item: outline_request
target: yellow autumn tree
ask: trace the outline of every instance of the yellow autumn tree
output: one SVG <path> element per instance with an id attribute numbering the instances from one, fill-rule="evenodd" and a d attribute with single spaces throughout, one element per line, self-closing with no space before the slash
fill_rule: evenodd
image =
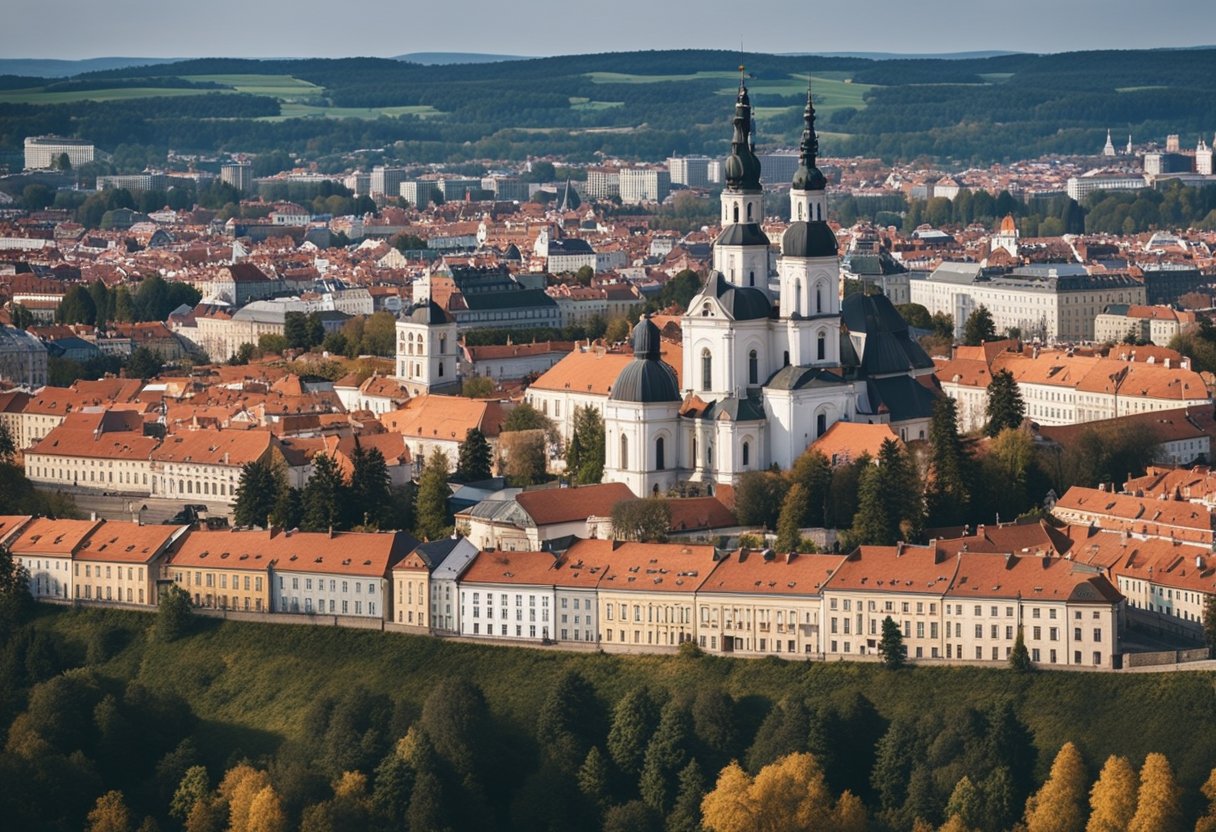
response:
<path id="1" fill-rule="evenodd" d="M 811 754 L 796 753 L 782 757 L 763 768 L 753 779 L 735 761 L 723 769 L 714 788 L 702 801 L 702 823 L 712 832 L 795 832 L 830 829 L 846 832 L 862 832 L 866 827 L 866 814 L 860 801 L 847 791 L 837 802 L 827 788 L 822 770 Z"/>
<path id="2" fill-rule="evenodd" d="M 98 798 L 93 808 L 87 815 L 88 832 L 130 832 L 132 822 L 130 812 L 125 803 L 122 791 L 109 791 Z"/>
<path id="3" fill-rule="evenodd" d="M 286 819 L 279 797 L 271 785 L 265 785 L 253 798 L 249 807 L 246 828 L 247 832 L 286 832 L 287 826 Z"/>
<path id="4" fill-rule="evenodd" d="M 1216 832 L 1216 769 L 1215 767 L 1201 789 L 1202 794 L 1209 799 L 1210 805 L 1207 814 L 1199 819 L 1196 825 L 1195 832 Z"/>
<path id="5" fill-rule="evenodd" d="M 1083 760 L 1079 752 L 1071 742 L 1067 742 L 1059 751 L 1053 763 L 1049 777 L 1040 790 L 1028 799 L 1025 816 L 1026 832 L 1082 832 L 1084 827 L 1088 780 Z"/>
<path id="6" fill-rule="evenodd" d="M 975 832 L 967 824 L 959 814 L 954 814 L 939 828 L 939 832 Z"/>
<path id="7" fill-rule="evenodd" d="M 1127 758 L 1113 755 L 1108 758 L 1090 793 L 1090 816 L 1085 832 L 1126 832 L 1136 810 L 1136 797 L 1138 789 L 1138 777 Z"/>
<path id="8" fill-rule="evenodd" d="M 1128 832 L 1182 832 L 1183 824 L 1179 802 L 1181 794 L 1168 760 L 1162 753 L 1149 753 L 1141 770 L 1136 812 L 1128 826 Z"/>
<path id="9" fill-rule="evenodd" d="M 225 775 L 218 788 L 220 797 L 228 805 L 229 819 L 229 832 L 250 832 L 249 825 L 250 810 L 255 798 L 270 782 L 268 774 L 245 763 L 241 763 L 229 770 Z"/>

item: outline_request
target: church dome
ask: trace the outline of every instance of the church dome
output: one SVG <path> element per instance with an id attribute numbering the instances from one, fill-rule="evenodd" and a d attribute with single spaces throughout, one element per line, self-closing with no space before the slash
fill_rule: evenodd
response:
<path id="1" fill-rule="evenodd" d="M 782 236 L 781 249 L 783 256 L 808 258 L 815 257 L 835 257 L 838 253 L 838 242 L 830 227 L 824 222 L 812 222 L 798 221 L 790 224 Z"/>
<path id="2" fill-rule="evenodd" d="M 635 358 L 659 360 L 660 355 L 660 332 L 657 326 L 650 320 L 649 315 L 643 315 L 633 329 L 631 337 Z"/>
<path id="3" fill-rule="evenodd" d="M 644 403 L 677 402 L 681 401 L 675 373 L 667 364 L 657 359 L 634 358 L 621 372 L 617 378 L 609 398 L 614 401 Z"/>
<path id="4" fill-rule="evenodd" d="M 812 166 L 808 169 L 805 165 L 800 165 L 792 181 L 792 189 L 803 191 L 821 191 L 825 189 L 827 184 L 826 178 L 817 166 Z"/>

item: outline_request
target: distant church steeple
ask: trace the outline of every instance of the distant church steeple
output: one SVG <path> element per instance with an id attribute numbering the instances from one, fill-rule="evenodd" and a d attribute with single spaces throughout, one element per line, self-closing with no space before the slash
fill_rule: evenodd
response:
<path id="1" fill-rule="evenodd" d="M 725 187 L 721 200 L 721 230 L 713 248 L 713 266 L 732 284 L 768 292 L 768 276 L 770 268 L 769 239 L 760 226 L 764 210 L 760 162 L 754 150 L 752 110 L 745 80 L 745 68 L 740 64 L 740 80 L 734 115 L 731 152 L 724 164 Z"/>
<path id="2" fill-rule="evenodd" d="M 744 67 L 740 66 L 741 73 L 733 123 L 733 131 L 731 153 L 724 166 L 724 173 L 728 189 L 739 191 L 757 191 L 761 190 L 760 177 L 760 163 L 754 151 L 752 112 L 749 95 L 745 82 Z"/>
<path id="3" fill-rule="evenodd" d="M 1129 131 L 1127 144 L 1126 146 L 1125 155 L 1132 156 L 1134 153 L 1132 141 L 1132 136 Z"/>
<path id="4" fill-rule="evenodd" d="M 1105 145 L 1103 151 L 1103 156 L 1108 157 L 1116 157 L 1116 152 L 1112 142 L 1111 131 L 1108 129 Z"/>
<path id="5" fill-rule="evenodd" d="M 826 201 L 825 196 L 826 178 L 817 166 L 817 158 L 819 147 L 815 124 L 815 114 L 811 87 L 809 80 L 806 104 L 804 110 L 804 128 L 800 145 L 800 165 L 794 175 L 791 185 L 791 221 L 823 221 L 826 217 Z"/>

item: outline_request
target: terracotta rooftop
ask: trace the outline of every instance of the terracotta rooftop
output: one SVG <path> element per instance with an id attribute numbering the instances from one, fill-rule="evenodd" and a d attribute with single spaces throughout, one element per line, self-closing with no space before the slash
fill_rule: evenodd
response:
<path id="1" fill-rule="evenodd" d="M 593 515 L 603 517 L 610 516 L 615 505 L 619 502 L 635 498 L 632 492 L 624 483 L 604 483 L 599 484 L 557 489 L 542 489 L 521 492 L 515 497 L 516 502 L 538 527 L 555 524 L 582 521 Z"/>
<path id="2" fill-rule="evenodd" d="M 581 540 L 569 548 L 564 556 L 569 560 L 608 564 L 607 572 L 598 585 L 599 590 L 677 593 L 697 591 L 717 566 L 714 547 L 705 545 L 636 543 L 599 540 Z"/>
<path id="3" fill-rule="evenodd" d="M 167 546 L 183 527 L 167 525 L 141 525 L 136 523 L 119 521 L 106 521 L 96 528 L 76 553 L 76 559 L 117 563 L 147 563 Z"/>
<path id="4" fill-rule="evenodd" d="M 71 557 L 73 553 L 101 522 L 89 520 L 56 520 L 48 518 L 37 518 L 21 529 L 17 537 L 10 542 L 9 547 L 13 554 L 27 556 Z"/>
<path id="5" fill-rule="evenodd" d="M 744 549 L 730 554 L 721 560 L 711 574 L 701 585 L 700 592 L 744 593 L 748 594 L 817 596 L 830 575 L 843 561 L 845 556 L 836 554 L 790 554 L 769 552 L 768 556 L 762 551 Z"/>

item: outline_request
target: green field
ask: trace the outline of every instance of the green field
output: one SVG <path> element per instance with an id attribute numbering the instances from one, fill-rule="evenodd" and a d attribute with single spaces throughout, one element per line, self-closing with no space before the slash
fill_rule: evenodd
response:
<path id="1" fill-rule="evenodd" d="M 283 102 L 279 116 L 258 117 L 257 121 L 279 122 L 292 118 L 314 118 L 319 117 L 336 118 L 376 119 L 383 116 L 394 117 L 405 115 L 413 115 L 423 117 L 438 115 L 440 111 L 429 105 L 383 107 L 375 108 L 362 108 L 338 107 L 292 102 Z"/>
<path id="2" fill-rule="evenodd" d="M 0 91 L 0 103 L 19 103 L 39 105 L 68 104 L 86 101 L 116 101 L 155 97 L 193 96 L 219 92 L 232 92 L 226 90 L 179 88 L 123 88 L 91 90 L 47 91 L 41 87 L 27 89 Z"/>
<path id="3" fill-rule="evenodd" d="M 235 75 L 212 75 L 182 76 L 184 80 L 199 82 L 213 82 L 234 88 L 237 92 L 274 97 L 284 100 L 288 99 L 314 97 L 323 93 L 323 88 L 306 81 L 285 75 Z"/>
<path id="4" fill-rule="evenodd" d="M 978 668 L 910 668 L 893 674 L 874 664 L 663 656 L 624 656 L 476 645 L 418 636 L 317 627 L 200 621 L 196 633 L 172 644 L 152 643 L 145 637 L 152 615 L 109 611 L 42 608 L 35 626 L 72 644 L 85 644 L 98 628 L 118 628 L 126 634 L 125 646 L 97 670 L 120 682 L 136 678 L 152 688 L 184 696 L 201 720 L 196 739 L 207 754 L 223 761 L 236 749 L 263 754 L 305 732 L 304 716 L 318 699 L 339 695 L 356 683 L 418 709 L 438 680 L 454 675 L 470 679 L 483 689 L 494 716 L 520 737 L 531 737 L 538 706 L 559 674 L 571 668 L 586 676 L 607 705 L 635 686 L 646 685 L 667 695 L 680 696 L 706 686 L 722 686 L 756 719 L 783 695 L 800 695 L 820 702 L 857 690 L 870 699 L 885 718 L 947 711 L 962 703 L 981 708 L 1008 699 L 1032 730 L 1039 753 L 1037 776 L 1042 780 L 1056 751 L 1065 740 L 1076 741 L 1093 769 L 1112 752 L 1130 756 L 1137 764 L 1150 751 L 1166 751 L 1184 787 L 1195 790 L 1216 761 L 1216 735 L 1211 721 L 1216 709 L 1216 674 L 1205 672 L 1138 674 L 1039 672 L 1028 675 Z"/>

